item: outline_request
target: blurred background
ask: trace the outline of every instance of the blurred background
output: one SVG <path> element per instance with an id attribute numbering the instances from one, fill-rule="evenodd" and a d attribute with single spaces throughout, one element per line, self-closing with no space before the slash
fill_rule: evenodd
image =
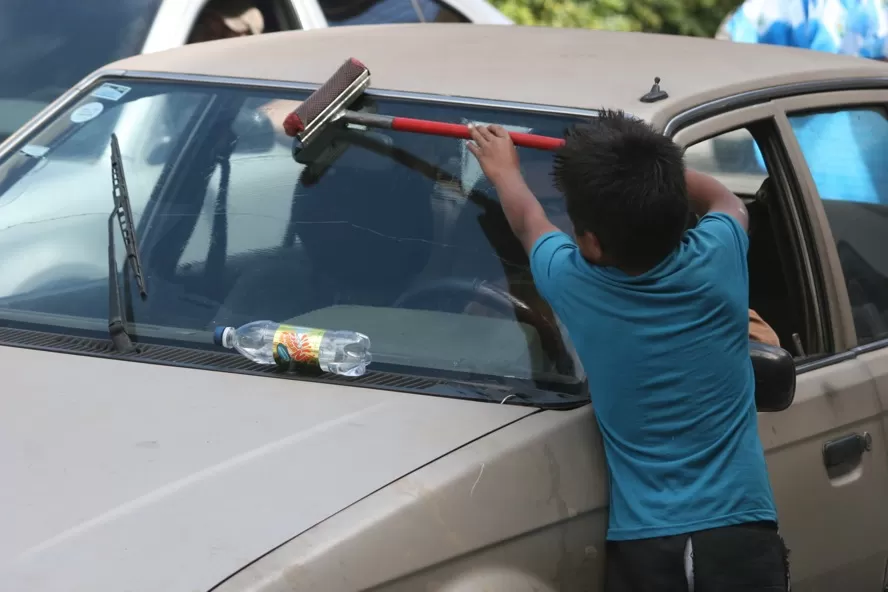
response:
<path id="1" fill-rule="evenodd" d="M 741 4 L 741 0 L 492 0 L 495 6 L 518 24 L 560 27 L 574 27 L 713 37 L 725 17 Z"/>
<path id="2" fill-rule="evenodd" d="M 0 0 L 0 81 L 0 141 L 4 140 L 46 105 L 92 71 L 118 59 L 216 39 L 291 30 L 307 30 L 348 25 L 435 22 L 457 22 L 587 28 L 713 37 L 741 0 L 77 0 Z"/>

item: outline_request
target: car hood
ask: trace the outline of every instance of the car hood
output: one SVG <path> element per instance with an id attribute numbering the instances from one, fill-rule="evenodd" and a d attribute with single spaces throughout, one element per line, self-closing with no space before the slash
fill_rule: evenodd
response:
<path id="1" fill-rule="evenodd" d="M 0 347 L 0 366 L 4 383 L 0 413 L 0 561 L 0 590 L 119 592 L 195 592 L 209 589 L 261 555 L 385 485 L 468 442 L 531 413 L 531 409 L 385 391 Z"/>

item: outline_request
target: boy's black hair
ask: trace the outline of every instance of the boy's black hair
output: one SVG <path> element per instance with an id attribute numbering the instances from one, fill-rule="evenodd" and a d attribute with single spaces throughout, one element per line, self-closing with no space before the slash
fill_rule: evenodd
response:
<path id="1" fill-rule="evenodd" d="M 587 231 L 595 235 L 609 264 L 626 270 L 645 271 L 655 266 L 677 247 L 687 224 L 689 208 L 682 150 L 672 140 L 657 132 L 644 121 L 628 116 L 621 110 L 602 110 L 599 116 L 586 123 L 576 125 L 568 131 L 565 145 L 556 154 L 553 174 L 556 186 L 565 196 L 568 213 L 578 236 Z"/>

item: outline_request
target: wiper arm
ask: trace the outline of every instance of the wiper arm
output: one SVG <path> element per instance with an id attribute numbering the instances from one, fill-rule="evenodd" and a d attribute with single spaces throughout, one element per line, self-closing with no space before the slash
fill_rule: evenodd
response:
<path id="1" fill-rule="evenodd" d="M 470 399 L 479 399 L 500 404 L 514 404 L 534 407 L 542 409 L 570 409 L 584 405 L 588 402 L 588 396 L 584 390 L 571 394 L 536 386 L 523 379 L 514 379 L 499 377 L 496 383 L 487 383 L 478 381 L 452 380 L 441 380 L 432 390 L 439 394 Z"/>
<path id="2" fill-rule="evenodd" d="M 126 251 L 126 259 L 135 277 L 142 301 L 146 299 L 147 295 L 135 233 L 133 218 L 117 136 L 111 133 L 111 165 L 114 208 L 108 219 L 108 264 L 109 314 L 108 319 L 109 333 L 115 349 L 122 353 L 128 353 L 135 349 L 127 329 L 127 324 L 120 293 L 121 288 L 117 270 L 115 250 L 114 219 L 117 218 Z"/>

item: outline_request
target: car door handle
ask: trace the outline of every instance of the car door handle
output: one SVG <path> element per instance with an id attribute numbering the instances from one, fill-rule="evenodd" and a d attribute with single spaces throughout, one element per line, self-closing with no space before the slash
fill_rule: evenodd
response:
<path id="1" fill-rule="evenodd" d="M 867 432 L 860 434 L 855 434 L 826 442 L 823 447 L 823 457 L 824 465 L 829 468 L 850 464 L 857 464 L 860 460 L 864 452 L 872 449 L 872 436 Z"/>

